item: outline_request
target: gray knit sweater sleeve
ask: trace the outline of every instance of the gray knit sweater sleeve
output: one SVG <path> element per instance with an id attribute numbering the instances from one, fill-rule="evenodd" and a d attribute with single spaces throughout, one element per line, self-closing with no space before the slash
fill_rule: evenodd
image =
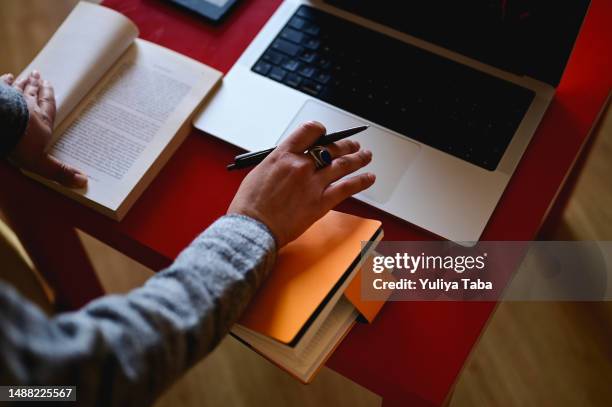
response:
<path id="1" fill-rule="evenodd" d="M 0 158 L 4 157 L 10 153 L 15 147 L 26 129 L 29 118 L 27 105 L 21 93 L 0 81 Z"/>
<path id="2" fill-rule="evenodd" d="M 77 405 L 122 406 L 149 406 L 160 393 L 197 361 L 213 350 L 239 316 L 274 263 L 276 254 L 275 241 L 266 226 L 248 217 L 231 215 L 219 219 L 198 237 L 182 252 L 171 266 L 148 280 L 144 286 L 124 295 L 107 296 L 92 302 L 76 312 L 66 313 L 49 318 L 7 285 L 0 283 L 0 385 L 16 384 L 27 385 L 77 385 Z"/>

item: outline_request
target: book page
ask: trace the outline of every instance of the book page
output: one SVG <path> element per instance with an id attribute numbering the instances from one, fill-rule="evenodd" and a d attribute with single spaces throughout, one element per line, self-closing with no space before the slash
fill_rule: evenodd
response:
<path id="1" fill-rule="evenodd" d="M 60 125 L 67 116 L 124 52 L 138 35 L 138 31 L 135 25 L 123 15 L 108 8 L 89 3 L 81 2 L 74 9 L 45 46 L 20 76 L 26 75 L 35 69 L 39 70 L 43 78 L 49 80 L 54 87 L 57 109 L 55 125 Z"/>
<path id="2" fill-rule="evenodd" d="M 243 340 L 259 352 L 300 379 L 304 382 L 309 382 L 315 373 L 333 352 L 354 323 L 358 315 L 357 311 L 348 300 L 342 297 L 337 303 L 325 320 L 318 328 L 307 345 L 297 354 L 278 342 L 263 338 L 256 333 L 236 324 L 231 329 L 232 334 Z"/>
<path id="3" fill-rule="evenodd" d="M 76 109 L 67 118 L 64 125 L 57 129 L 59 137 L 48 152 L 56 158 L 85 172 L 90 180 L 86 190 L 76 191 L 54 186 L 65 193 L 78 194 L 83 198 L 112 211 L 117 211 L 151 167 L 161 167 L 156 162 L 162 153 L 174 139 L 177 132 L 220 78 L 222 73 L 174 52 L 143 40 L 137 39 Z"/>

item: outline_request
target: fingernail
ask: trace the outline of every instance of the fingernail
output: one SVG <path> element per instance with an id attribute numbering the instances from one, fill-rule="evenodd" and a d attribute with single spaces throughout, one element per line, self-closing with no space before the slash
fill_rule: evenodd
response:
<path id="1" fill-rule="evenodd" d="M 372 153 L 371 151 L 366 149 L 367 150 L 363 150 L 365 155 L 366 155 L 366 157 L 370 158 L 372 157 Z"/>
<path id="2" fill-rule="evenodd" d="M 308 126 L 316 127 L 318 128 L 320 132 L 324 134 L 326 131 L 325 126 L 321 123 L 317 121 L 313 120 L 309 121 L 307 123 Z"/>
<path id="3" fill-rule="evenodd" d="M 372 173 L 368 173 L 368 178 L 370 181 L 371 182 L 375 182 L 376 178 L 376 175 Z"/>
<path id="4" fill-rule="evenodd" d="M 74 182 L 75 187 L 81 188 L 86 186 L 88 181 L 88 179 L 84 174 L 80 173 L 75 173 L 73 180 Z"/>
<path id="5" fill-rule="evenodd" d="M 356 150 L 360 149 L 360 147 L 361 147 L 359 142 L 357 141 L 352 141 L 353 143 L 353 145 Z"/>
<path id="6" fill-rule="evenodd" d="M 36 77 L 34 78 L 39 78 L 40 75 L 38 70 L 33 70 L 31 74 L 31 76 Z"/>

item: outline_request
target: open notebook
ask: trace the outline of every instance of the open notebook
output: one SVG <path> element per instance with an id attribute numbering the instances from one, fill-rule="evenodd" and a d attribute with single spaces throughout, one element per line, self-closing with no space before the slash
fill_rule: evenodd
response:
<path id="1" fill-rule="evenodd" d="M 27 174 L 115 219 L 120 220 L 188 134 L 191 116 L 198 106 L 217 84 L 222 76 L 220 72 L 180 54 L 138 38 L 138 30 L 132 22 L 121 14 L 102 6 L 81 2 L 74 9 L 47 44 L 21 75 L 27 75 L 35 68 L 55 87 L 57 114 L 53 139 L 48 148 L 53 156 L 85 172 L 89 179 L 88 188 L 81 190 L 71 190 L 31 174 Z"/>
<path id="2" fill-rule="evenodd" d="M 381 222 L 332 211 L 307 230 L 303 235 L 280 251 L 276 266 L 262 286 L 240 320 L 231 330 L 234 336 L 303 382 L 310 382 L 353 325 L 359 313 L 351 301 L 345 297 L 345 292 L 363 263 L 383 236 Z"/>

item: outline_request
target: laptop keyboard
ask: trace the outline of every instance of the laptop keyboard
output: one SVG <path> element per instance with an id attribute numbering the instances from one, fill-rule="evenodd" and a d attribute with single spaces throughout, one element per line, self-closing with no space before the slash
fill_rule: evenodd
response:
<path id="1" fill-rule="evenodd" d="M 488 170 L 495 170 L 534 96 L 534 92 L 384 35 L 311 7 L 301 5 L 251 69 L 257 73 L 423 143 Z"/>

